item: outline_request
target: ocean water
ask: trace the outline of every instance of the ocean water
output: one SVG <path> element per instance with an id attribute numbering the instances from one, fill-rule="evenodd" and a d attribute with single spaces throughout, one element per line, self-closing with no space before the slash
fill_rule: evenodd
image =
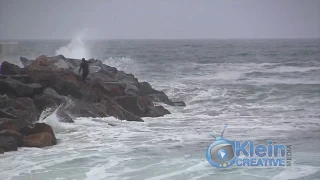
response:
<path id="1" fill-rule="evenodd" d="M 0 180 L 105 180 L 109 179 L 130 180 L 151 180 L 224 179 L 228 180 L 245 179 L 279 180 L 294 179 L 320 180 L 320 39 L 308 40 L 133 40 L 83 41 L 80 36 L 70 41 L 19 41 L 22 56 L 32 59 L 43 54 L 50 56 L 61 54 L 73 58 L 95 58 L 103 60 L 106 64 L 135 75 L 141 81 L 149 81 L 154 88 L 166 92 L 170 98 L 186 101 L 187 107 L 167 107 L 173 114 L 157 118 L 144 118 L 144 123 L 120 121 L 113 118 L 77 118 L 74 124 L 59 123 L 55 113 L 39 120 L 52 125 L 59 141 L 58 145 L 41 149 L 33 148 L 22 148 L 15 152 L 10 152 L 0 155 Z M 212 167 L 205 159 L 206 148 L 214 141 L 209 132 L 220 133 L 225 124 L 229 124 L 223 136 L 231 140 L 253 140 L 257 143 L 265 143 L 270 139 L 277 143 L 292 145 L 292 167 L 234 167 L 222 170 Z"/>

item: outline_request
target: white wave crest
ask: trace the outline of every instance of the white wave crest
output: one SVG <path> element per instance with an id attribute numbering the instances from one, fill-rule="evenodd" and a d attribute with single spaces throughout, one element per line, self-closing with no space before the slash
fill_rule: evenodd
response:
<path id="1" fill-rule="evenodd" d="M 80 32 L 76 33 L 73 37 L 70 43 L 65 46 L 63 46 L 56 50 L 55 53 L 56 55 L 60 55 L 60 54 L 68 58 L 72 58 L 79 59 L 84 58 L 88 59 L 91 58 L 90 55 L 90 51 L 85 42 L 84 41 L 86 34 L 85 30 Z"/>

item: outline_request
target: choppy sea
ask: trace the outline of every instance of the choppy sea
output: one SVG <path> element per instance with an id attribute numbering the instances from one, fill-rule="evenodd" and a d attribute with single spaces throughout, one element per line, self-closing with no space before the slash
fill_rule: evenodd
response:
<path id="1" fill-rule="evenodd" d="M 148 81 L 154 88 L 164 91 L 170 98 L 186 101 L 187 107 L 167 107 L 172 114 L 157 118 L 144 118 L 144 123 L 120 121 L 114 118 L 77 118 L 74 124 L 59 123 L 55 113 L 39 120 L 52 125 L 59 141 L 58 145 L 41 149 L 33 148 L 21 148 L 16 152 L 10 152 L 0 155 L 0 180 L 7 180 L 126 180 L 169 180 L 205 179 L 238 180 L 265 179 L 278 180 L 295 179 L 320 180 L 320 39 L 292 40 L 134 40 L 84 41 L 80 38 L 75 38 L 71 41 L 19 41 L 21 56 L 33 59 L 43 54 L 50 56 L 60 54 L 72 58 L 95 58 L 103 60 L 106 64 L 133 74 L 141 81 Z M 214 140 L 210 132 L 218 136 L 226 124 L 228 125 L 224 133 L 224 138 L 231 140 L 251 140 L 258 144 L 266 144 L 268 140 L 281 144 L 292 145 L 292 167 L 241 167 L 233 166 L 227 169 L 219 169 L 211 166 L 206 159 L 206 150 Z"/>

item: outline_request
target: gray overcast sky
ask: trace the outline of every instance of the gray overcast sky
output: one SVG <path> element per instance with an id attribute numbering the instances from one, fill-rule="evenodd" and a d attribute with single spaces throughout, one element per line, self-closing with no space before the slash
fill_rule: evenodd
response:
<path id="1" fill-rule="evenodd" d="M 169 39 L 192 38 L 320 38 L 320 0 L 0 0 L 0 39 L 70 39 L 74 33 L 82 29 L 86 28 L 88 34 L 87 38 L 100 39 Z"/>

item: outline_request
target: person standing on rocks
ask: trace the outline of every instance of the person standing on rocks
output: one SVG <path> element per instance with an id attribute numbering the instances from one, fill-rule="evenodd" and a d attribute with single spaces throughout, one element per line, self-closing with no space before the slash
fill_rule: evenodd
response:
<path id="1" fill-rule="evenodd" d="M 82 77 L 82 81 L 85 82 L 86 82 L 86 79 L 89 73 L 89 63 L 84 59 L 86 58 L 82 58 L 82 63 L 80 64 L 79 73 L 80 75 L 81 70 L 83 70 Z"/>

